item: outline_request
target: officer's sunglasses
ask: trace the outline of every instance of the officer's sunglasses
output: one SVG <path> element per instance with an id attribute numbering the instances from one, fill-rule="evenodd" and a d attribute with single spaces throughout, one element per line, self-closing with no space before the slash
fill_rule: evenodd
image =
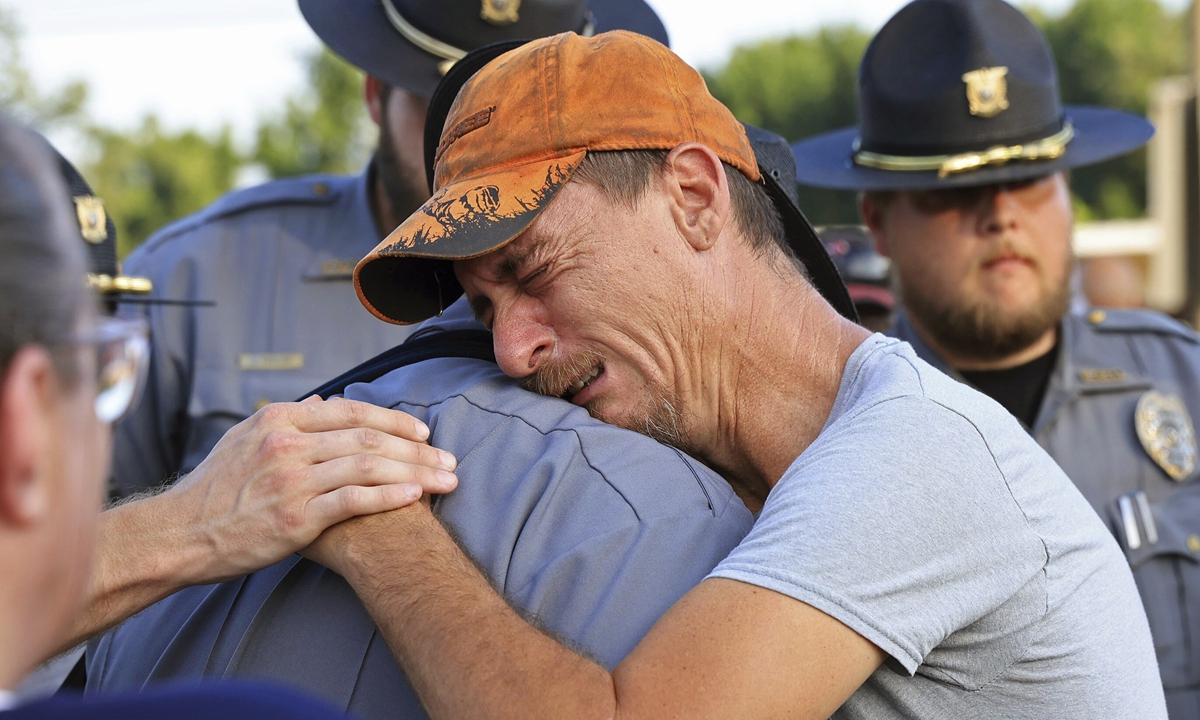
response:
<path id="1" fill-rule="evenodd" d="M 72 344 L 92 346 L 96 351 L 97 391 L 94 407 L 97 418 L 104 423 L 114 423 L 123 417 L 135 404 L 140 397 L 148 371 L 149 359 L 149 326 L 144 319 L 102 318 L 92 327 L 76 332 L 72 338 Z"/>

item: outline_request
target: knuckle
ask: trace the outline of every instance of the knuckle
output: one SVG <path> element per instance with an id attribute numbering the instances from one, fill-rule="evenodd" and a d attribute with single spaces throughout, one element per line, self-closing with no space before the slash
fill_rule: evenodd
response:
<path id="1" fill-rule="evenodd" d="M 286 403 L 272 403 L 265 406 L 258 411 L 262 423 L 273 426 L 282 424 L 286 422 L 288 418 L 288 407 Z"/>
<path id="2" fill-rule="evenodd" d="M 305 513 L 302 505 L 296 504 L 287 504 L 278 508 L 276 512 L 276 521 L 282 531 L 287 532 L 292 532 L 303 528 L 305 521 Z"/>
<path id="3" fill-rule="evenodd" d="M 379 470 L 380 465 L 379 460 L 376 456 L 368 454 L 359 454 L 354 457 L 354 471 L 358 477 L 363 477 L 368 478 L 373 477 Z"/>
<path id="4" fill-rule="evenodd" d="M 343 412 L 346 419 L 349 424 L 356 427 L 364 425 L 368 418 L 368 407 L 366 404 L 343 399 Z"/>
<path id="5" fill-rule="evenodd" d="M 297 444 L 297 436 L 288 432 L 277 430 L 272 430 L 265 435 L 262 442 L 262 449 L 264 453 L 270 456 L 279 456 L 284 455 L 295 449 Z"/>
<path id="6" fill-rule="evenodd" d="M 363 448 L 372 450 L 380 448 L 383 442 L 382 433 L 369 428 L 360 428 L 355 431 L 357 443 Z"/>

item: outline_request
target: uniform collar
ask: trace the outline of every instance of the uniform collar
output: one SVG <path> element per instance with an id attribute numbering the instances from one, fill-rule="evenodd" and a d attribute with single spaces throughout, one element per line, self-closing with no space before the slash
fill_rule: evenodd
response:
<path id="1" fill-rule="evenodd" d="M 1081 343 L 1086 341 L 1085 334 L 1093 331 L 1085 317 L 1086 308 L 1081 312 L 1073 310 L 1064 315 L 1059 325 L 1058 354 L 1055 367 L 1051 374 L 1032 432 L 1035 436 L 1067 401 L 1082 394 L 1128 391 L 1148 384 L 1146 380 L 1123 369 L 1118 372 L 1119 376 L 1108 378 L 1103 374 L 1110 371 L 1104 368 L 1082 367 L 1077 362 Z M 966 382 L 962 375 L 952 368 L 923 341 L 902 308 L 898 313 L 890 334 L 911 344 L 918 356 L 944 373 L 961 382 Z"/>

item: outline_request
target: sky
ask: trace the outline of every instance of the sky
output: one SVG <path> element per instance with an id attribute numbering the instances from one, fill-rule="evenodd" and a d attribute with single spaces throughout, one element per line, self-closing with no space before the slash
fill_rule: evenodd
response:
<path id="1" fill-rule="evenodd" d="M 237 137 L 246 142 L 258 118 L 278 107 L 284 97 L 304 84 L 301 57 L 320 43 L 300 15 L 295 0 L 0 0 L 0 5 L 13 10 L 24 31 L 24 59 L 41 87 L 54 88 L 69 80 L 83 79 L 92 87 L 87 113 L 99 123 L 118 128 L 134 128 L 148 112 L 156 112 L 169 128 L 196 127 L 209 132 L 230 123 Z M 718 65 L 738 43 L 760 38 L 809 31 L 824 24 L 854 22 L 874 31 L 907 0 L 649 0 L 666 24 L 674 48 L 688 63 L 701 67 Z M 1037 4 L 1052 12 L 1068 7 L 1071 0 L 1040 0 Z M 1182 7 L 1187 0 L 1165 0 L 1171 7 Z"/>

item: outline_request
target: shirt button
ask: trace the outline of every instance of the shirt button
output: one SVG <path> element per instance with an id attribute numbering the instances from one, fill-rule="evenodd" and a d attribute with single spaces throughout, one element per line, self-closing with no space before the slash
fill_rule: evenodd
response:
<path id="1" fill-rule="evenodd" d="M 313 194 L 319 197 L 323 197 L 329 193 L 329 186 L 325 183 L 321 182 L 313 183 L 312 190 Z"/>
<path id="2" fill-rule="evenodd" d="M 1193 534 L 1188 536 L 1187 541 L 1187 546 L 1190 551 L 1194 553 L 1200 553 L 1200 535 Z"/>
<path id="3" fill-rule="evenodd" d="M 1106 319 L 1106 312 L 1102 310 L 1094 310 L 1088 314 L 1087 319 L 1092 324 L 1098 324 L 1102 322 Z"/>

